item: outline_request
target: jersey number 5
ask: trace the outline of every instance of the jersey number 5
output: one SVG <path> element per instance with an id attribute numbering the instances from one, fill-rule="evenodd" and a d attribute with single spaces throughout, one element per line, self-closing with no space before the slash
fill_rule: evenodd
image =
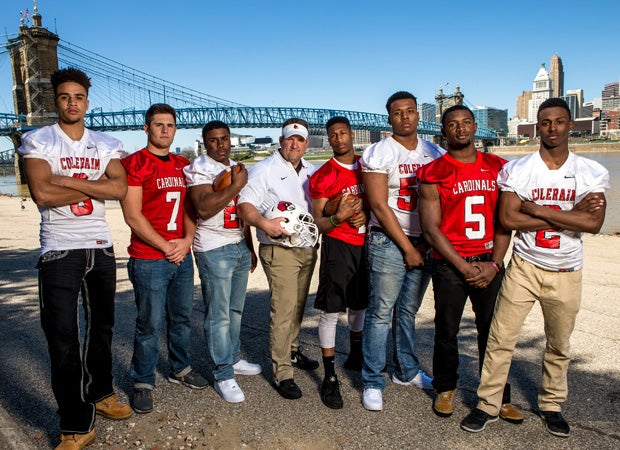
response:
<path id="1" fill-rule="evenodd" d="M 486 233 L 486 222 L 485 217 L 482 213 L 474 212 L 474 205 L 484 205 L 484 196 L 479 195 L 466 197 L 465 203 L 464 220 L 466 224 L 472 223 L 478 225 L 475 227 L 465 227 L 465 233 L 468 239 L 475 240 L 484 238 Z"/>
<path id="2" fill-rule="evenodd" d="M 397 205 L 398 209 L 405 211 L 414 211 L 417 207 L 417 203 L 418 197 L 417 192 L 415 188 L 416 182 L 416 177 L 410 177 L 408 178 L 400 178 L 400 188 L 398 192 Z"/>

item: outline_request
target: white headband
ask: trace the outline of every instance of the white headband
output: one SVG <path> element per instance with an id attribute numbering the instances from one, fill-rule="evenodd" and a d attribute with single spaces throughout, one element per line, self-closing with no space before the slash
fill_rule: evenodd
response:
<path id="1" fill-rule="evenodd" d="M 306 127 L 302 125 L 297 123 L 293 123 L 286 126 L 282 129 L 282 137 L 287 138 L 293 135 L 298 135 L 307 140 L 309 133 Z"/>

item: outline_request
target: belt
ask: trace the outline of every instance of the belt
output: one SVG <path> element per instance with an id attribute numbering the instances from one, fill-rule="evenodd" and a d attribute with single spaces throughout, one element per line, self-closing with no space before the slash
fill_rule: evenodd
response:
<path id="1" fill-rule="evenodd" d="M 475 255 L 473 256 L 463 257 L 464 260 L 469 263 L 474 262 L 486 262 L 491 261 L 492 254 L 490 253 L 484 253 L 486 254 Z"/>
<path id="2" fill-rule="evenodd" d="M 409 240 L 412 244 L 415 248 L 416 247 L 422 244 L 426 243 L 426 242 L 423 236 L 407 236 Z M 373 232 L 378 232 L 386 235 L 389 236 L 389 234 L 381 227 L 374 225 L 370 227 L 370 231 Z"/>

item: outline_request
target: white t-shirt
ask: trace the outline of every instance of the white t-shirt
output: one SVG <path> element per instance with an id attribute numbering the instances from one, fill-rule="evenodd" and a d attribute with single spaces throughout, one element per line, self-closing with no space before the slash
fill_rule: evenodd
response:
<path id="1" fill-rule="evenodd" d="M 238 203 L 250 203 L 254 205 L 261 215 L 279 202 L 284 201 L 295 203 L 309 213 L 311 209 L 312 200 L 309 194 L 309 185 L 308 180 L 315 171 L 315 167 L 304 159 L 300 160 L 301 169 L 298 173 L 292 165 L 282 157 L 279 150 L 250 168 L 248 183 L 240 192 Z M 257 229 L 257 238 L 260 243 L 267 244 L 275 244 L 267 238 L 264 231 Z"/>
<path id="2" fill-rule="evenodd" d="M 197 228 L 193 244 L 193 251 L 204 252 L 218 248 L 225 245 L 237 243 L 244 239 L 243 226 L 237 212 L 237 203 L 238 195 L 231 200 L 227 206 L 212 217 L 206 220 L 198 218 Z M 184 168 L 184 172 L 188 188 L 199 185 L 212 184 L 218 175 L 229 167 L 213 159 L 207 155 L 203 155 Z M 229 160 L 231 167 L 238 163 Z"/>
<path id="3" fill-rule="evenodd" d="M 368 147 L 363 153 L 361 160 L 363 172 L 380 173 L 387 174 L 388 184 L 388 205 L 393 211 L 406 236 L 421 236 L 421 230 L 417 206 L 418 202 L 416 170 L 420 167 L 445 154 L 445 150 L 434 144 L 418 137 L 418 143 L 415 150 L 409 150 L 390 136 Z M 381 227 L 380 223 L 371 210 L 369 225 Z"/>
<path id="4" fill-rule="evenodd" d="M 50 165 L 52 174 L 95 180 L 100 179 L 111 159 L 118 159 L 122 157 L 122 142 L 106 134 L 85 129 L 83 137 L 78 141 L 72 140 L 57 124 L 37 129 L 27 133 L 22 138 L 22 144 L 18 152 L 26 158 L 36 158 L 46 160 Z M 67 250 L 89 248 L 107 248 L 113 245 L 109 228 L 105 219 L 105 204 L 103 200 L 89 199 L 77 204 L 59 207 L 38 207 L 41 214 L 40 240 L 42 253 L 53 250 Z"/>
<path id="5" fill-rule="evenodd" d="M 570 152 L 568 158 L 558 170 L 550 170 L 537 152 L 509 162 L 503 167 L 498 176 L 498 183 L 502 191 L 514 192 L 520 199 L 532 201 L 537 204 L 564 210 L 570 210 L 590 192 L 602 192 L 610 188 L 608 171 L 599 163 Z M 517 231 L 514 238 L 514 251 L 522 258 L 541 268 L 548 270 L 580 270 L 583 265 L 581 233 L 553 228 L 545 230 L 526 232 Z"/>

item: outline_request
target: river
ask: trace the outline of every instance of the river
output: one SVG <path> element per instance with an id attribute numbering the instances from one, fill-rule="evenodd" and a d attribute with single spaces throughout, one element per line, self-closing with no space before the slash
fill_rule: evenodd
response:
<path id="1" fill-rule="evenodd" d="M 620 232 L 620 152 L 590 152 L 580 154 L 597 161 L 606 167 L 610 173 L 610 183 L 612 187 L 606 194 L 608 202 L 607 207 L 606 219 L 601 231 L 607 234 Z M 16 196 L 30 196 L 26 185 L 16 185 L 16 179 L 14 175 L 3 176 L 0 170 L 0 194 Z M 510 159 L 514 159 L 522 155 L 500 155 Z M 314 161 L 315 166 L 319 166 L 324 162 L 318 162 Z"/>

